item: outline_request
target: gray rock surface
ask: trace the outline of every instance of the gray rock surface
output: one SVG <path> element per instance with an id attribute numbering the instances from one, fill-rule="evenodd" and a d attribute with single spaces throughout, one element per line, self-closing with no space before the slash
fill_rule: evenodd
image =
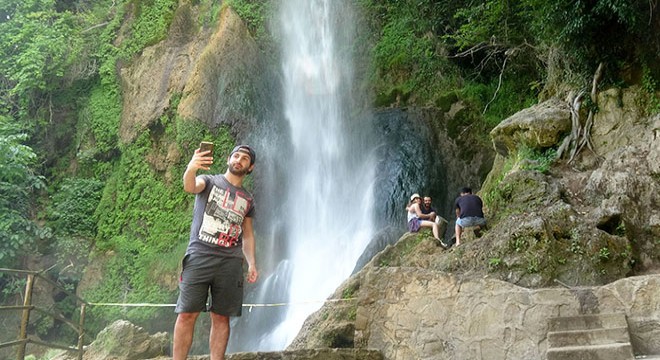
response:
<path id="1" fill-rule="evenodd" d="M 136 360 L 153 358 L 168 353 L 170 345 L 170 339 L 167 333 L 162 332 L 151 335 L 142 328 L 124 320 L 118 320 L 100 332 L 92 343 L 85 348 L 83 360 Z M 64 353 L 51 360 L 68 360 L 77 359 L 77 354 Z"/>
<path id="2" fill-rule="evenodd" d="M 544 359 L 547 348 L 548 319 L 559 316 L 620 312 L 627 316 L 633 348 L 637 354 L 660 354 L 660 275 L 650 275 L 623 279 L 601 287 L 591 287 L 528 289 L 505 282 L 488 278 L 463 280 L 454 275 L 419 268 L 405 267 L 378 267 L 373 264 L 344 285 L 355 287 L 354 281 L 359 283 L 359 290 L 356 294 L 355 346 L 382 350 L 385 359 Z M 322 308 L 317 316 L 311 317 L 302 329 L 329 327 Z M 318 338 L 324 334 L 316 334 L 312 340 L 303 332 L 294 343 L 296 347 L 304 347 L 310 343 L 318 345 Z"/>

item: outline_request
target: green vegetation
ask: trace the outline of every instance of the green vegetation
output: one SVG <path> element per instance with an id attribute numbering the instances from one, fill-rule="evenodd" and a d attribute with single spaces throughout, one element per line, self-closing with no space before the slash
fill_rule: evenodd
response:
<path id="1" fill-rule="evenodd" d="M 145 48 L 166 38 L 180 5 L 178 0 L 99 0 L 95 1 L 35 0 L 5 0 L 0 3 L 0 137 L 0 267 L 14 267 L 24 254 L 52 255 L 60 269 L 71 263 L 81 266 L 58 273 L 66 288 L 75 289 L 90 255 L 99 265 L 102 281 L 82 294 L 91 302 L 171 302 L 175 291 L 156 281 L 155 274 L 175 272 L 188 237 L 191 198 L 180 190 L 180 179 L 189 156 L 201 138 L 216 142 L 216 153 L 226 153 L 235 143 L 228 128 L 209 129 L 206 124 L 181 118 L 176 110 L 182 94 L 174 94 L 162 115 L 128 143 L 121 143 L 119 133 L 123 103 L 120 70 L 127 67 Z M 660 111 L 657 51 L 659 45 L 651 24 L 658 19 L 649 3 L 619 0 L 573 1 L 520 0 L 516 2 L 428 0 L 359 0 L 368 31 L 360 37 L 372 52 L 369 79 L 377 106 L 435 106 L 448 113 L 453 103 L 462 102 L 465 110 L 455 115 L 445 126 L 452 138 L 470 129 L 482 135 L 506 117 L 544 97 L 561 93 L 568 87 L 586 89 L 599 62 L 606 63 L 604 84 L 626 85 L 637 81 L 648 96 L 644 105 L 651 114 Z M 584 245 L 577 233 L 557 240 L 565 243 L 552 266 L 529 254 L 550 241 L 523 234 L 507 243 L 507 252 L 493 254 L 486 260 L 492 269 L 505 268 L 511 253 L 524 259 L 517 264 L 530 274 L 582 257 L 607 266 L 626 256 L 615 244 Z M 517 195 L 534 185 L 504 179 L 513 167 L 546 174 L 554 160 L 554 149 L 536 150 L 522 148 L 515 158 L 501 159 L 482 190 L 490 212 L 501 218 L 515 210 L 506 206 Z M 256 0 L 196 1 L 181 3 L 192 8 L 191 33 L 215 25 L 222 6 L 230 6 L 245 21 L 251 34 L 265 47 L 274 45 L 266 26 L 277 2 Z M 92 308 L 89 317 L 97 330 L 119 316 L 145 325 L 155 310 Z M 381 266 L 401 264 L 428 235 L 421 235 L 400 244 L 396 257 L 380 259 Z M 237 95 L 237 113 L 266 105 L 253 103 L 250 86 Z M 25 281 L 0 278 L 3 297 L 20 292 Z M 52 322 L 37 324 L 41 336 L 53 331 Z M 620 223 L 615 235 L 625 235 L 625 224 Z M 68 304 L 62 304 L 62 313 L 73 313 Z M 355 289 L 349 289 L 341 296 L 351 298 Z"/>
<path id="2" fill-rule="evenodd" d="M 356 293 L 359 289 L 359 282 L 356 282 L 346 287 L 342 293 L 342 295 L 341 299 L 352 299 L 355 295 Z"/>
<path id="3" fill-rule="evenodd" d="M 35 195 L 45 187 L 43 177 L 35 174 L 33 167 L 36 161 L 36 156 L 32 149 L 22 143 L 28 136 L 15 124 L 11 123 L 8 117 L 0 115 L 0 240 L 0 267 L 10 267 L 17 263 L 18 257 L 25 250 L 30 248 L 34 243 L 35 238 L 45 234 L 31 221 L 31 209 L 34 205 L 33 200 Z"/>
<path id="4" fill-rule="evenodd" d="M 502 259 L 498 257 L 488 258 L 488 265 L 489 269 L 494 270 L 499 268 L 502 264 Z"/>
<path id="5" fill-rule="evenodd" d="M 569 87 L 588 89 L 595 70 L 601 61 L 606 65 L 604 84 L 621 84 L 620 73 L 629 68 L 645 69 L 647 89 L 658 89 L 653 82 L 660 74 L 657 58 L 658 38 L 653 36 L 653 18 L 657 17 L 647 3 L 617 0 L 579 1 L 562 0 L 558 1 L 524 0 L 509 2 L 490 0 L 477 4 L 467 1 L 395 0 L 360 0 L 368 16 L 367 21 L 374 39 L 372 83 L 375 89 L 377 106 L 441 103 L 445 94 L 459 88 L 459 99 L 480 110 L 482 116 L 473 118 L 472 122 L 482 122 L 492 127 L 514 112 L 535 102 L 539 96 L 548 97 Z M 657 110 L 657 97 L 652 90 L 647 90 L 654 100 L 649 107 Z"/>
<path id="6" fill-rule="evenodd" d="M 74 291 L 92 249 L 97 252 L 95 259 L 102 259 L 105 251 L 117 254 L 106 261 L 101 282 L 83 295 L 91 302 L 172 302 L 173 290 L 163 291 L 163 284 L 153 281 L 157 273 L 175 273 L 189 232 L 190 198 L 181 191 L 180 179 L 188 157 L 202 136 L 216 142 L 218 151 L 227 151 L 234 142 L 226 128 L 211 130 L 202 124 L 181 119 L 175 114 L 180 94 L 172 99 L 171 107 L 158 123 L 129 144 L 119 144 L 119 127 L 122 111 L 122 96 L 119 71 L 146 47 L 157 43 L 166 37 L 178 4 L 177 0 L 139 0 L 82 2 L 9 0 L 0 4 L 0 41 L 5 44 L 0 51 L 0 172 L 0 236 L 0 267 L 15 267 L 24 253 L 39 253 L 55 256 L 59 279 L 63 286 Z M 97 331 L 120 315 L 145 325 L 154 311 L 134 310 L 130 311 L 94 308 L 88 318 Z M 165 170 L 153 168 L 148 158 L 167 158 L 168 147 L 162 144 L 173 144 L 183 156 Z M 21 280 L 2 279 L 3 295 L 9 296 L 22 289 Z M 218 2 L 204 1 L 195 4 L 216 14 L 219 10 Z M 45 335 L 54 330 L 52 322 L 38 322 L 39 335 Z M 209 11 L 200 12 L 199 24 L 208 24 Z M 62 313 L 75 315 L 74 309 L 59 308 Z"/>
<path id="7" fill-rule="evenodd" d="M 551 148 L 540 150 L 542 149 L 533 149 L 523 145 L 519 150 L 517 155 L 520 165 L 520 169 L 527 170 L 537 171 L 544 174 L 547 174 L 551 166 L 554 162 L 556 158 L 556 149 Z"/>
<path id="8" fill-rule="evenodd" d="M 230 7 L 245 21 L 248 28 L 253 35 L 258 39 L 269 36 L 266 32 L 266 21 L 274 10 L 274 2 L 258 0 L 227 0 L 222 2 L 223 7 L 226 6 Z"/>
<path id="9" fill-rule="evenodd" d="M 648 65 L 645 64 L 643 68 L 642 85 L 642 89 L 647 93 L 646 106 L 644 106 L 650 114 L 655 114 L 660 113 L 660 97 L 657 92 L 660 90 L 657 78 L 653 76 L 652 72 Z"/>

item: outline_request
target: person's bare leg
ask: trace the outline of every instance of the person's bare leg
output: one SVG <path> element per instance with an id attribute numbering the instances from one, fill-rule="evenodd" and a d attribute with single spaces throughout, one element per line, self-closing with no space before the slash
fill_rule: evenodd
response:
<path id="1" fill-rule="evenodd" d="M 432 223 L 432 230 L 433 234 L 436 239 L 440 240 L 439 235 L 439 227 L 437 223 L 433 222 Z"/>
<path id="2" fill-rule="evenodd" d="M 459 246 L 460 244 L 460 238 L 462 230 L 462 229 L 458 224 L 456 225 L 455 226 L 456 244 L 454 245 Z"/>
<path id="3" fill-rule="evenodd" d="M 211 328 L 209 342 L 211 360 L 224 360 L 230 332 L 229 317 L 217 314 L 211 312 Z"/>
<path id="4" fill-rule="evenodd" d="M 420 222 L 420 227 L 430 227 L 432 230 L 433 235 L 438 244 L 439 245 L 445 249 L 449 248 L 439 236 L 439 226 L 437 223 L 430 221 L 424 220 Z"/>
<path id="5" fill-rule="evenodd" d="M 438 224 L 437 224 L 434 222 L 426 220 L 422 220 L 420 223 L 420 227 L 429 227 L 433 230 L 432 231 L 434 238 L 439 240 L 439 229 Z"/>
<path id="6" fill-rule="evenodd" d="M 173 351 L 172 349 L 173 360 L 184 360 L 186 359 L 192 344 L 195 323 L 199 313 L 179 313 L 175 324 L 173 336 Z"/>

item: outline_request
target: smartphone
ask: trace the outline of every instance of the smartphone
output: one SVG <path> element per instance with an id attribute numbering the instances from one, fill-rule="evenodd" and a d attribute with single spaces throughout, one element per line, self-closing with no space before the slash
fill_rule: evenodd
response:
<path id="1" fill-rule="evenodd" d="M 213 156 L 214 147 L 214 143 L 213 142 L 209 142 L 203 141 L 200 144 L 200 152 L 209 151 L 211 152 L 206 156 Z"/>

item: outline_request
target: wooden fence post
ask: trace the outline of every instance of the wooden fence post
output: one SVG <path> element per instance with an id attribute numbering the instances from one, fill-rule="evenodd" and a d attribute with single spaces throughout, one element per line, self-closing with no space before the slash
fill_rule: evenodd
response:
<path id="1" fill-rule="evenodd" d="M 24 360 L 25 356 L 26 349 L 27 343 L 27 328 L 29 323 L 31 300 L 34 281 L 34 274 L 27 274 L 26 294 L 25 292 L 24 306 L 27 307 L 23 309 L 19 338 L 21 342 L 18 347 L 17 354 L 17 360 Z"/>
<path id="2" fill-rule="evenodd" d="M 86 304 L 82 302 L 81 306 L 80 317 L 78 334 L 78 336 L 79 334 L 77 348 L 78 346 L 78 360 L 82 360 L 83 358 L 84 351 L 83 350 L 84 330 L 84 322 L 85 318 Z"/>

